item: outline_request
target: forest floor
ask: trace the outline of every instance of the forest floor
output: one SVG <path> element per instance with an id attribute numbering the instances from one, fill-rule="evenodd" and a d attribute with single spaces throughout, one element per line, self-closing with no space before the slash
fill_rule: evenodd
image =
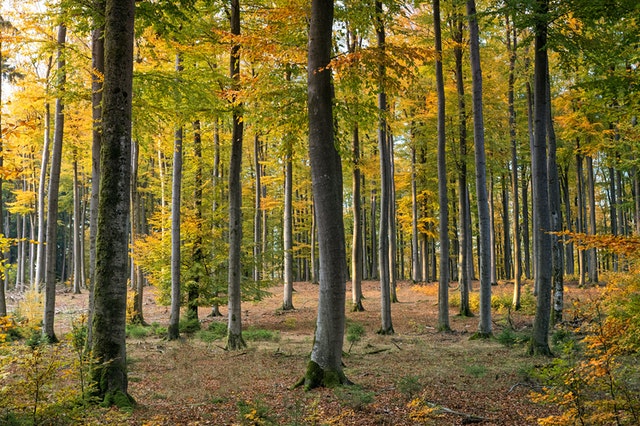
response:
<path id="1" fill-rule="evenodd" d="M 178 341 L 167 341 L 155 334 L 128 339 L 129 390 L 138 405 L 126 421 L 132 425 L 229 425 L 233 424 L 312 425 L 455 425 L 479 422 L 484 425 L 535 425 L 537 419 L 556 413 L 556 408 L 533 403 L 529 395 L 537 386 L 530 372 L 549 363 L 551 359 L 527 356 L 525 344 L 505 345 L 494 339 L 472 339 L 478 324 L 478 317 L 463 318 L 451 307 L 451 333 L 437 332 L 437 283 L 418 285 L 400 281 L 397 288 L 398 302 L 392 305 L 394 335 L 383 336 L 376 333 L 380 325 L 379 282 L 363 282 L 365 312 L 347 312 L 347 324 L 360 324 L 365 328 L 361 339 L 353 344 L 345 341 L 345 374 L 357 386 L 334 389 L 319 389 L 307 392 L 293 386 L 304 374 L 312 345 L 315 324 L 318 286 L 307 282 L 295 282 L 294 310 L 283 312 L 280 286 L 269 289 L 272 295 L 259 302 L 243 302 L 243 322 L 244 329 L 273 331 L 268 340 L 249 340 L 247 349 L 235 352 L 224 351 L 224 339 L 206 342 L 195 335 L 185 335 Z M 70 321 L 86 308 L 87 296 L 62 292 L 57 295 L 56 333 L 64 333 Z M 531 308 L 522 313 L 503 309 L 493 313 L 494 335 L 499 336 L 505 328 L 526 334 L 532 325 Z M 144 296 L 144 317 L 146 322 L 166 327 L 169 317 L 168 307 L 156 304 L 155 289 L 147 286 Z M 512 286 L 509 282 L 493 287 L 494 298 L 511 299 Z M 207 317 L 211 310 L 202 308 L 200 315 L 203 330 L 212 322 L 226 323 L 226 317 Z M 477 300 L 478 282 L 473 282 L 472 300 Z M 458 292 L 453 289 L 450 294 L 454 300 Z M 350 300 L 350 284 L 346 299 Z"/>

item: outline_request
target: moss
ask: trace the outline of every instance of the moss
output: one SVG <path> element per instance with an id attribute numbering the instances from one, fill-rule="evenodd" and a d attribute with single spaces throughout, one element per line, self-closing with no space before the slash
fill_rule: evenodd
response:
<path id="1" fill-rule="evenodd" d="M 247 347 L 246 343 L 243 338 L 242 333 L 237 334 L 233 333 L 229 333 L 227 336 L 227 343 L 225 349 L 228 350 L 241 350 Z"/>
<path id="2" fill-rule="evenodd" d="M 107 393 L 101 405 L 107 407 L 115 406 L 124 411 L 132 411 L 136 404 L 135 400 L 128 394 L 120 390 L 116 390 Z"/>
<path id="3" fill-rule="evenodd" d="M 485 339 L 489 339 L 493 337 L 493 334 L 491 333 L 476 332 L 471 336 L 469 340 L 476 340 Z"/>
<path id="4" fill-rule="evenodd" d="M 336 387 L 342 385 L 352 384 L 346 377 L 341 370 L 336 370 L 324 369 L 317 363 L 311 360 L 307 365 L 307 370 L 305 375 L 294 387 L 300 386 L 303 384 L 306 391 L 319 387 L 335 388 Z"/>

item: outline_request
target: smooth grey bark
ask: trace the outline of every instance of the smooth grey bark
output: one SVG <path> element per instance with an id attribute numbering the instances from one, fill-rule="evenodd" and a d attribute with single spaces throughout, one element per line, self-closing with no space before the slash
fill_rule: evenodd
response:
<path id="1" fill-rule="evenodd" d="M 487 193 L 486 161 L 482 93 L 482 76 L 479 47 L 479 33 L 475 0 L 467 0 L 467 14 L 469 22 L 469 32 L 472 81 L 473 88 L 472 92 L 474 123 L 474 139 L 476 174 L 476 195 L 478 206 L 479 240 L 480 291 L 480 317 L 478 334 L 482 336 L 490 336 L 492 332 L 491 314 L 490 245 L 490 217 Z"/>
<path id="2" fill-rule="evenodd" d="M 243 133 L 243 124 L 242 103 L 232 107 L 232 137 L 228 187 L 229 195 L 229 237 L 228 296 L 228 331 L 226 347 L 229 350 L 238 350 L 244 348 L 246 344 L 242 336 L 241 309 L 241 257 L 242 235 L 242 195 L 241 177 Z M 240 43 L 234 40 L 230 55 L 230 76 L 233 82 L 233 86 L 238 90 L 240 82 Z M 231 34 L 235 36 L 240 35 L 240 5 L 239 0 L 231 0 L 230 26 Z"/>
<path id="3" fill-rule="evenodd" d="M 577 210 L 577 215 L 576 232 L 581 233 L 586 233 L 586 211 L 584 193 L 584 185 L 583 158 L 581 153 L 579 139 L 576 142 L 576 186 L 577 192 L 576 196 Z M 579 247 L 578 250 L 578 283 L 581 288 L 586 284 L 586 258 L 585 250 Z"/>
<path id="4" fill-rule="evenodd" d="M 490 279 L 491 285 L 497 285 L 496 264 L 496 251 L 495 228 L 495 220 L 494 197 L 494 178 L 493 173 L 490 173 L 489 182 L 488 204 L 489 206 L 489 230 L 490 264 Z"/>
<path id="5" fill-rule="evenodd" d="M 310 248 L 311 254 L 310 258 L 311 268 L 311 280 L 313 284 L 319 283 L 319 264 L 317 256 L 317 222 L 315 210 L 315 202 L 312 201 L 311 208 L 311 217 L 312 221 L 311 226 L 311 239 Z"/>
<path id="6" fill-rule="evenodd" d="M 378 239 L 378 250 L 381 308 L 381 326 L 377 333 L 386 335 L 394 333 L 391 315 L 391 290 L 389 252 L 389 233 L 391 192 L 391 168 L 389 146 L 387 139 L 387 104 L 385 88 L 385 78 L 386 68 L 384 63 L 386 43 L 383 10 L 381 1 L 375 1 L 375 21 L 378 55 L 378 121 L 378 146 L 380 161 L 380 180 L 381 184 L 380 197 L 380 215 Z"/>
<path id="7" fill-rule="evenodd" d="M 352 133 L 352 158 L 353 162 L 352 183 L 353 203 L 352 207 L 353 219 L 352 250 L 351 256 L 352 306 L 352 311 L 357 312 L 365 311 L 362 301 L 363 256 L 363 249 L 361 193 L 360 147 L 359 127 L 357 123 L 354 123 Z"/>
<path id="8" fill-rule="evenodd" d="M 512 257 L 511 237 L 510 216 L 509 185 L 507 175 L 502 173 L 501 180 L 502 202 L 502 208 L 503 228 L 502 232 L 503 236 L 503 251 L 504 273 L 504 279 L 510 279 L 513 277 L 512 268 L 513 264 Z"/>
<path id="9" fill-rule="evenodd" d="M 463 17 L 457 12 L 453 24 L 453 30 L 456 87 L 457 92 L 458 116 L 459 155 L 458 174 L 458 201 L 459 229 L 458 278 L 460 297 L 460 305 L 459 312 L 461 316 L 472 316 L 469 297 L 473 267 L 471 221 L 469 197 L 467 165 L 468 150 L 467 143 L 467 120 L 463 68 Z"/>
<path id="10" fill-rule="evenodd" d="M 181 305 L 181 198 L 183 163 L 183 127 L 179 124 L 174 133 L 173 159 L 172 180 L 171 211 L 171 296 L 170 317 L 168 327 L 168 340 L 174 340 L 179 338 L 180 305 Z M 175 69 L 176 75 L 175 84 L 179 84 L 180 77 L 179 76 L 183 69 L 181 53 L 177 53 L 175 59 Z M 179 94 L 175 102 L 179 103 Z"/>
<path id="11" fill-rule="evenodd" d="M 417 192 L 416 159 L 416 140 L 415 135 L 412 135 L 411 158 L 411 189 L 412 205 L 411 209 L 412 213 L 412 279 L 414 283 L 422 282 L 422 270 L 420 252 L 418 227 L 419 215 Z"/>
<path id="12" fill-rule="evenodd" d="M 96 240 L 98 224 L 99 187 L 100 177 L 100 162 L 102 138 L 102 91 L 104 71 L 104 23 L 94 22 L 95 27 L 91 34 L 91 49 L 92 71 L 91 76 L 92 86 L 91 90 L 92 116 L 91 175 L 91 192 L 89 206 L 89 305 L 87 323 L 88 325 L 86 347 L 91 349 L 93 331 L 92 322 L 94 310 L 94 291 L 96 260 Z M 95 10 L 105 12 L 105 2 L 97 0 Z"/>
<path id="13" fill-rule="evenodd" d="M 95 395 L 106 405 L 131 405 L 133 400 L 128 393 L 128 386 L 125 332 L 126 314 L 127 279 L 129 270 L 128 231 L 130 200 L 131 133 L 132 84 L 133 76 L 133 37 L 135 4 L 133 0 L 107 0 L 105 23 L 105 68 L 103 89 L 102 142 L 100 167 L 101 171 L 98 216 L 98 230 L 96 242 L 96 261 L 92 353 L 95 360 L 92 371 Z"/>
<path id="14" fill-rule="evenodd" d="M 203 213 L 202 209 L 203 199 L 203 167 L 202 148 L 201 125 L 199 120 L 195 120 L 192 124 L 193 132 L 193 160 L 195 164 L 193 202 L 194 216 L 196 224 L 196 232 L 192 249 L 192 258 L 194 266 L 191 269 L 188 280 L 185 286 L 187 294 L 187 318 L 191 321 L 199 323 L 198 318 L 198 309 L 201 284 L 205 274 L 205 262 L 203 246 Z"/>
<path id="15" fill-rule="evenodd" d="M 131 148 L 132 148 L 131 157 L 131 173 L 130 194 L 131 212 L 130 216 L 131 228 L 131 270 L 130 274 L 131 278 L 131 287 L 133 291 L 133 311 L 130 319 L 131 323 L 138 324 L 145 324 L 143 313 L 143 302 L 144 278 L 141 272 L 141 268 L 137 266 L 133 260 L 134 257 L 135 243 L 142 231 L 144 218 L 143 218 L 141 198 L 138 189 L 138 181 L 139 145 L 137 141 L 132 141 Z"/>
<path id="16" fill-rule="evenodd" d="M 448 298 L 450 274 L 449 265 L 449 250 L 450 246 L 448 221 L 449 213 L 447 187 L 448 180 L 446 166 L 446 143 L 445 124 L 446 116 L 444 83 L 442 57 L 442 42 L 440 8 L 440 0 L 433 0 L 433 13 L 436 59 L 435 63 L 437 98 L 437 163 L 438 185 L 438 201 L 440 213 L 439 222 L 439 238 L 440 242 L 439 265 L 438 308 L 438 321 L 437 330 L 442 331 L 450 331 L 449 310 L 449 303 Z"/>
<path id="17" fill-rule="evenodd" d="M 509 118 L 509 133 L 511 153 L 511 189 L 513 196 L 512 206 L 513 212 L 513 238 L 514 242 L 513 247 L 513 269 L 514 287 L 512 305 L 515 310 L 521 309 L 521 279 L 522 275 L 520 217 L 519 191 L 518 160 L 517 124 L 516 120 L 515 97 L 515 68 L 517 56 L 517 31 L 510 18 L 509 14 L 507 14 L 507 48 L 509 52 L 508 102 Z"/>
<path id="18" fill-rule="evenodd" d="M 284 197 L 283 227 L 284 271 L 284 282 L 283 301 L 282 310 L 290 310 L 294 309 L 293 302 L 293 210 L 292 205 L 293 197 L 292 193 L 293 185 L 293 172 L 292 167 L 291 152 L 289 151 L 285 156 L 285 183 L 284 188 L 285 192 Z"/>
<path id="19" fill-rule="evenodd" d="M 44 127 L 44 141 L 41 160 L 41 166 L 39 180 L 37 206 L 38 234 L 37 241 L 35 274 L 34 287 L 38 292 L 41 289 L 44 279 L 46 260 L 45 254 L 46 252 L 46 213 L 45 209 L 46 195 L 46 181 L 50 150 L 51 135 L 50 126 L 51 121 L 50 112 L 50 105 L 47 101 L 45 105 Z"/>
<path id="20" fill-rule="evenodd" d="M 593 158 L 590 156 L 586 156 L 587 176 L 587 195 L 589 207 L 589 216 L 588 220 L 589 226 L 589 235 L 596 235 L 597 231 L 596 225 L 595 198 L 595 181 L 593 163 Z M 598 273 L 598 269 L 597 248 L 591 248 L 587 250 L 588 262 L 587 270 L 590 284 L 591 283 L 597 284 L 599 282 Z"/>
<path id="21" fill-rule="evenodd" d="M 390 297 L 392 303 L 398 303 L 397 290 L 397 261 L 396 257 L 397 245 L 396 208 L 395 171 L 394 139 L 389 129 L 387 133 L 387 137 L 389 160 L 389 175 L 388 179 L 389 195 L 389 201 L 388 205 L 389 211 L 388 235 L 389 245 L 388 255 L 389 269 Z"/>
<path id="22" fill-rule="evenodd" d="M 564 217 L 564 223 L 566 228 L 569 232 L 573 232 L 574 227 L 571 209 L 571 194 L 569 188 L 569 179 L 568 175 L 569 171 L 569 167 L 567 163 L 561 170 L 560 179 L 562 191 L 562 197 L 564 205 L 565 216 Z M 564 240 L 565 252 L 565 272 L 569 275 L 574 275 L 575 271 L 574 261 L 574 247 L 572 241 L 571 243 L 566 236 Z"/>
<path id="23" fill-rule="evenodd" d="M 333 13 L 334 7 L 333 0 L 312 0 L 309 31 L 308 70 L 309 152 L 314 202 L 316 210 L 320 264 L 320 277 L 317 320 L 313 348 L 304 378 L 301 382 L 307 390 L 320 386 L 334 386 L 349 382 L 343 373 L 342 357 L 345 323 L 346 262 L 342 200 L 342 169 L 340 156 L 334 143 L 334 135 L 332 105 L 332 80 L 331 71 L 328 67 L 331 56 Z"/>
<path id="24" fill-rule="evenodd" d="M 532 265 L 532 259 L 535 254 L 535 238 L 530 238 L 529 215 L 528 216 L 529 204 L 528 200 L 529 194 L 528 185 L 523 185 L 522 195 L 523 197 L 523 211 L 524 247 L 525 269 L 525 275 L 529 280 L 535 273 L 535 265 Z M 528 80 L 526 84 L 528 136 L 530 151 L 533 152 L 534 138 L 534 125 L 533 102 L 533 95 L 530 83 Z M 531 216 L 532 229 L 535 229 L 535 217 Z M 537 291 L 534 283 L 534 295 Z M 532 206 L 531 211 L 533 211 L 533 198 L 531 204 Z M 533 180 L 532 175 L 530 180 Z"/>
<path id="25" fill-rule="evenodd" d="M 212 180 L 212 187 L 213 197 L 211 214 L 212 212 L 212 225 L 214 230 L 222 225 L 219 217 L 220 213 L 219 202 L 222 198 L 223 189 L 220 180 L 221 180 L 220 159 L 220 143 L 219 120 L 216 116 L 213 123 L 213 157 Z M 218 317 L 222 316 L 217 302 L 212 305 L 212 310 L 209 316 L 212 317 Z M 214 296 L 218 297 L 218 290 L 217 287 L 214 291 Z"/>
<path id="26" fill-rule="evenodd" d="M 56 75 L 57 92 L 55 106 L 54 130 L 51 165 L 49 176 L 47 211 L 47 218 L 45 268 L 45 295 L 43 325 L 43 334 L 51 342 L 57 341 L 54 329 L 56 278 L 56 249 L 59 189 L 64 129 L 64 102 L 63 97 L 66 80 L 64 49 L 66 41 L 66 26 L 62 24 L 58 26 L 57 43 L 57 58 Z"/>
<path id="27" fill-rule="evenodd" d="M 552 274 L 553 322 L 558 323 L 562 321 L 563 316 L 564 294 L 564 285 L 563 280 L 564 270 L 563 247 L 560 238 L 556 233 L 562 231 L 562 217 L 559 176 L 557 161 L 557 144 L 551 107 L 551 102 L 550 79 L 548 65 L 548 60 L 546 66 L 546 95 L 548 102 L 546 110 L 546 129 L 548 141 L 547 161 L 550 225 L 550 230 L 555 233 L 550 235 L 552 255 Z"/>
<path id="28" fill-rule="evenodd" d="M 552 261 L 550 230 L 551 226 L 549 207 L 549 195 L 547 159 L 547 109 L 549 105 L 547 86 L 547 73 L 548 61 L 546 48 L 547 44 L 547 25 L 548 0 L 536 0 L 535 7 L 537 19 L 535 25 L 535 60 L 534 83 L 535 96 L 534 105 L 534 146 L 532 152 L 532 173 L 534 216 L 534 237 L 536 241 L 535 260 L 535 279 L 537 294 L 536 314 L 534 320 L 533 331 L 529 347 L 530 354 L 551 355 L 548 339 L 551 311 L 551 293 L 552 287 L 550 266 Z"/>
<path id="29" fill-rule="evenodd" d="M 73 238 L 73 290 L 74 294 L 81 294 L 82 279 L 82 273 L 84 254 L 81 249 L 81 226 L 80 224 L 82 220 L 79 183 L 78 176 L 78 169 L 77 152 L 74 152 L 73 165 Z"/>
<path id="30" fill-rule="evenodd" d="M 254 135 L 254 162 L 255 176 L 254 203 L 253 246 L 253 255 L 254 259 L 253 272 L 253 280 L 257 283 L 262 279 L 261 275 L 262 263 L 262 219 L 263 213 L 261 204 L 262 202 L 262 185 L 261 181 L 263 168 L 261 164 L 261 144 L 259 134 Z"/>

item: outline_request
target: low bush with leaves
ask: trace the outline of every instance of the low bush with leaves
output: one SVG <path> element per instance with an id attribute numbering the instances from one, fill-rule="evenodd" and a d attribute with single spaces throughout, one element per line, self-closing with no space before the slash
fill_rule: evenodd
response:
<path id="1" fill-rule="evenodd" d="M 569 424 L 598 425 L 640 425 L 640 366 L 637 361 L 637 355 L 640 350 L 640 278 L 637 274 L 622 274 L 610 277 L 610 282 L 603 290 L 599 298 L 588 302 L 583 301 L 574 307 L 574 317 L 581 319 L 571 338 L 566 331 L 559 335 L 557 341 L 561 349 L 560 355 L 538 375 L 544 386 L 542 390 L 533 394 L 534 401 L 559 405 L 563 410 L 562 414 L 540 419 L 539 425 L 565 425 Z"/>

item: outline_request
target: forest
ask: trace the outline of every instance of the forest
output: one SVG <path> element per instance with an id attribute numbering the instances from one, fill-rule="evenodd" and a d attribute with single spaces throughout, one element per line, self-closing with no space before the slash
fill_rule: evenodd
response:
<path id="1" fill-rule="evenodd" d="M 0 6 L 0 312 L 0 424 L 360 424 L 632 425 L 640 423 L 640 250 L 640 4 L 635 0 L 140 0 L 3 0 Z"/>

